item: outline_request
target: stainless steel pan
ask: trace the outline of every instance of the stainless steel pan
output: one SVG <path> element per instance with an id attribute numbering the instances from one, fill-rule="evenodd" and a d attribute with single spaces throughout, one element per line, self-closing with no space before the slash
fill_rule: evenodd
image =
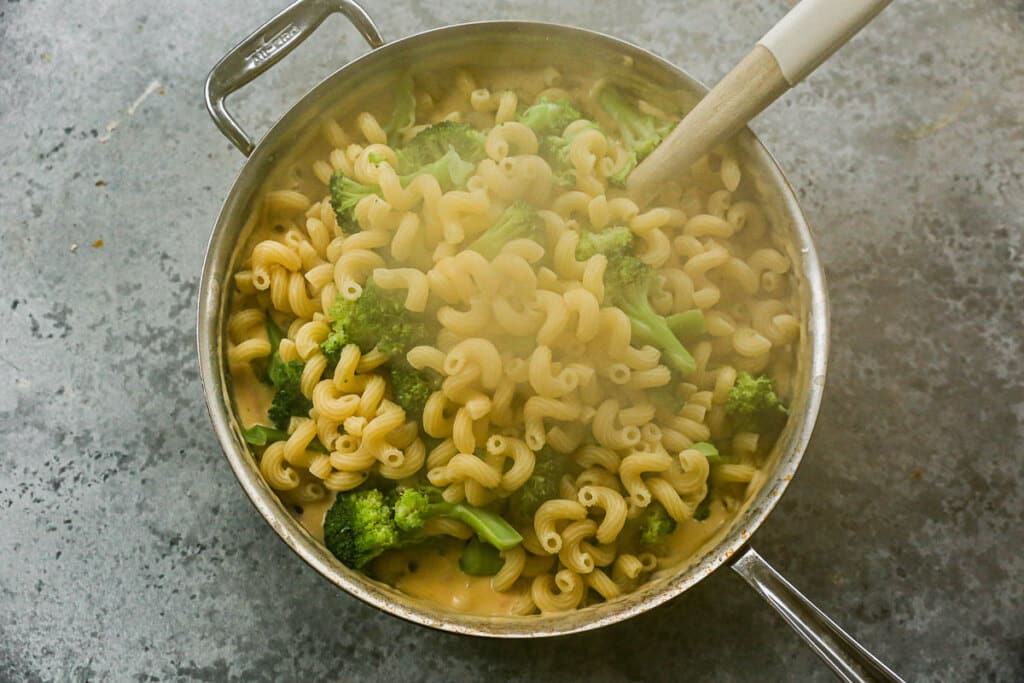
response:
<path id="1" fill-rule="evenodd" d="M 693 104 L 707 89 L 678 68 L 645 50 L 606 35 L 573 27 L 529 22 L 479 22 L 431 30 L 386 44 L 368 15 L 351 0 L 299 0 L 232 49 L 212 70 L 206 85 L 206 100 L 211 116 L 224 134 L 248 158 L 225 201 L 210 240 L 200 286 L 198 318 L 198 350 L 205 395 L 218 439 L 245 493 L 276 532 L 307 563 L 343 590 L 382 610 L 418 624 L 463 634 L 517 638 L 553 636 L 594 629 L 638 615 L 679 595 L 723 565 L 728 565 L 762 595 L 845 681 L 900 680 L 814 606 L 746 544 L 768 515 L 797 470 L 813 427 L 823 391 L 828 349 L 828 317 L 826 285 L 811 235 L 792 190 L 773 159 L 748 129 L 739 134 L 737 144 L 776 230 L 781 231 L 798 280 L 800 314 L 807 325 L 799 343 L 791 418 L 769 461 L 767 480 L 734 520 L 692 564 L 655 579 L 634 592 L 614 600 L 569 613 L 522 617 L 483 617 L 449 612 L 417 601 L 342 565 L 291 516 L 262 478 L 232 411 L 224 342 L 231 276 L 240 258 L 245 219 L 266 175 L 327 112 L 339 111 L 374 94 L 399 71 L 410 67 L 440 69 L 483 63 L 528 66 L 576 64 L 584 54 L 588 64 L 602 73 L 636 80 L 657 89 L 679 94 L 682 104 Z M 348 17 L 373 49 L 333 73 L 296 103 L 256 145 L 228 113 L 224 98 L 278 62 L 307 37 L 334 11 Z"/>

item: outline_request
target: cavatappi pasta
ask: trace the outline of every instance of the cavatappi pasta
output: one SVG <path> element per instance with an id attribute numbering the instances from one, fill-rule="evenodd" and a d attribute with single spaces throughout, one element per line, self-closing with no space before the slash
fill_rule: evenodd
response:
<path id="1" fill-rule="evenodd" d="M 742 378 L 770 377 L 778 395 L 787 398 L 801 322 L 793 304 L 791 264 L 744 179 L 742 162 L 726 146 L 705 158 L 644 208 L 633 202 L 620 185 L 635 158 L 621 120 L 601 105 L 602 82 L 549 69 L 417 74 L 407 121 L 390 120 L 373 106 L 346 119 L 327 118 L 315 145 L 277 173 L 253 212 L 251 239 L 235 278 L 226 352 L 240 421 L 248 428 L 263 424 L 271 435 L 254 448 L 262 476 L 314 535 L 323 538 L 323 515 L 337 496 L 365 488 L 432 486 L 438 499 L 502 513 L 523 539 L 500 555 L 499 568 L 489 576 L 469 576 L 458 570 L 459 555 L 474 531 L 459 520 L 436 516 L 422 526 L 427 543 L 385 552 L 364 569 L 412 595 L 468 612 L 524 615 L 577 609 L 630 592 L 656 572 L 682 563 L 761 486 L 765 461 L 781 425 L 757 430 L 731 412 L 734 389 Z M 371 287 L 430 331 L 402 349 L 351 342 L 331 347 L 341 301 L 357 305 Z M 689 361 L 657 344 L 617 292 L 615 255 L 587 252 L 584 243 L 610 229 L 629 231 L 632 256 L 649 273 L 644 298 L 653 313 L 670 320 Z M 443 120 L 465 124 L 480 132 L 481 152 L 459 178 L 421 173 L 400 175 L 410 139 Z M 437 378 L 418 411 L 404 408 L 395 388 L 397 368 Z M 542 133 L 523 112 L 538 103 L 570 100 L 579 117 Z M 527 206 L 536 223 L 535 233 L 485 245 L 490 231 L 515 207 Z M 330 187 L 341 177 L 373 189 L 341 211 Z M 629 104 L 655 124 L 669 126 L 680 116 L 631 97 Z M 515 507 L 547 476 L 548 495 L 525 515 Z M 276 398 L 283 383 L 295 392 L 287 404 Z M 660 517 L 662 534 L 652 534 L 652 510 Z"/>

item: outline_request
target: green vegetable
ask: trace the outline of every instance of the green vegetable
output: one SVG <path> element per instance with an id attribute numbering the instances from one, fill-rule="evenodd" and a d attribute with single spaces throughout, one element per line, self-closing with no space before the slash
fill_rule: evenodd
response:
<path id="1" fill-rule="evenodd" d="M 418 176 L 426 174 L 434 176 L 444 191 L 463 188 L 484 155 L 483 144 L 484 134 L 465 124 L 450 122 L 440 122 L 422 130 L 405 146 L 397 150 L 399 181 L 404 187 Z M 382 196 L 380 185 L 366 185 L 358 182 L 339 171 L 332 176 L 330 183 L 331 204 L 335 211 L 339 227 L 346 233 L 358 232 L 359 228 L 354 218 L 354 210 L 359 201 L 372 194 Z"/>
<path id="2" fill-rule="evenodd" d="M 706 442 L 699 442 L 691 444 L 690 448 L 697 450 L 706 457 L 710 464 L 721 464 L 723 461 L 723 456 L 721 456 L 717 448 L 713 444 Z"/>
<path id="3" fill-rule="evenodd" d="M 564 187 L 571 187 L 575 185 L 575 178 L 576 174 L 575 167 L 569 156 L 569 148 L 572 141 L 582 132 L 588 130 L 601 130 L 595 122 L 587 121 L 585 125 L 582 124 L 574 127 L 572 134 L 547 135 L 539 138 L 539 153 L 549 164 L 556 180 Z"/>
<path id="4" fill-rule="evenodd" d="M 331 203 L 335 213 L 338 226 L 344 233 L 351 234 L 359 231 L 359 227 L 354 218 L 354 210 L 357 204 L 364 198 L 372 194 L 382 195 L 379 185 L 364 185 L 348 177 L 342 171 L 338 171 L 331 177 L 329 188 Z"/>
<path id="5" fill-rule="evenodd" d="M 552 100 L 543 97 L 538 102 L 525 110 L 517 117 L 518 121 L 532 129 L 539 139 L 543 136 L 561 134 L 569 124 L 583 117 L 575 107 L 566 99 Z"/>
<path id="6" fill-rule="evenodd" d="M 710 508 L 712 500 L 712 480 L 710 477 L 707 482 L 707 491 L 705 496 L 694 511 L 693 519 L 700 521 L 704 521 L 708 519 L 710 515 Z"/>
<path id="7" fill-rule="evenodd" d="M 633 255 L 634 235 L 627 227 L 615 226 L 599 231 L 585 232 L 581 234 L 575 253 L 577 260 L 584 261 L 596 254 L 603 254 L 611 260 Z"/>
<path id="8" fill-rule="evenodd" d="M 364 353 L 376 347 L 380 351 L 391 356 L 403 354 L 410 348 L 429 339 L 430 331 L 427 319 L 422 315 L 411 312 L 404 305 L 404 294 L 378 287 L 371 277 L 367 281 L 359 298 L 352 302 L 339 295 L 328 312 L 332 322 L 332 332 L 320 346 L 329 362 L 337 362 L 341 349 L 348 343 L 357 344 Z"/>
<path id="9" fill-rule="evenodd" d="M 558 497 L 561 478 L 570 470 L 570 461 L 565 455 L 546 447 L 535 453 L 535 464 L 533 472 L 527 481 L 508 498 L 507 513 L 510 519 L 519 524 L 531 524 L 535 512 L 543 502 Z"/>
<path id="10" fill-rule="evenodd" d="M 745 432 L 768 433 L 781 429 L 788 415 L 788 410 L 775 393 L 771 379 L 766 376 L 754 377 L 746 372 L 741 372 L 728 395 L 725 408 L 735 432 Z"/>
<path id="11" fill-rule="evenodd" d="M 415 125 L 416 113 L 416 105 L 413 80 L 409 74 L 405 74 L 399 81 L 394 91 L 394 102 L 392 115 L 387 124 L 383 127 L 388 139 L 389 144 L 395 148 L 399 132 Z"/>
<path id="12" fill-rule="evenodd" d="M 466 574 L 476 576 L 493 576 L 503 567 L 504 561 L 498 550 L 474 537 L 469 540 L 459 560 L 459 566 L 461 571 Z"/>
<path id="13" fill-rule="evenodd" d="M 586 233 L 586 252 L 603 253 L 608 257 L 608 263 L 605 273 L 606 296 L 630 318 L 633 341 L 656 346 L 661 352 L 663 362 L 686 377 L 697 368 L 694 359 L 670 328 L 666 318 L 655 312 L 650 303 L 648 293 L 654 274 L 651 268 L 630 253 L 630 249 L 624 243 L 624 228 L 610 228 L 612 234 L 605 236 L 601 233 Z M 581 245 L 585 243 L 581 237 Z"/>
<path id="14" fill-rule="evenodd" d="M 693 309 L 682 312 L 673 314 L 666 317 L 666 321 L 669 327 L 677 337 L 683 338 L 694 337 L 704 334 L 706 330 L 704 314 L 700 309 Z"/>
<path id="15" fill-rule="evenodd" d="M 494 224 L 469 245 L 469 248 L 480 253 L 490 260 L 496 257 L 506 243 L 512 240 L 522 238 L 531 238 L 536 239 L 541 229 L 541 221 L 535 210 L 526 202 L 522 200 L 516 200 L 506 209 Z"/>
<path id="16" fill-rule="evenodd" d="M 339 494 L 324 519 L 324 537 L 327 548 L 347 566 L 359 568 L 385 551 L 418 543 L 424 540 L 421 529 L 426 520 L 435 517 L 445 517 L 462 521 L 475 531 L 480 539 L 500 550 L 508 550 L 518 545 L 523 539 L 502 517 L 492 512 L 467 505 L 431 500 L 431 492 L 418 489 L 404 489 L 388 497 L 378 488 Z"/>
<path id="17" fill-rule="evenodd" d="M 266 316 L 266 328 L 271 347 L 270 361 L 267 367 L 267 377 L 275 389 L 275 393 L 267 415 L 278 429 L 286 430 L 292 415 L 306 415 L 312 406 L 311 402 L 301 393 L 300 384 L 304 363 L 297 361 L 284 362 L 281 358 L 279 352 L 280 343 L 283 338 L 283 332 L 279 329 L 270 316 Z"/>
<path id="18" fill-rule="evenodd" d="M 676 123 L 664 121 L 640 111 L 626 95 L 613 85 L 604 85 L 597 94 L 597 102 L 614 120 L 630 154 L 627 164 L 609 179 L 613 183 L 622 186 L 635 165 L 653 151 L 671 131 Z"/>
<path id="19" fill-rule="evenodd" d="M 394 363 L 390 369 L 391 388 L 393 393 L 394 401 L 404 409 L 407 417 L 418 421 L 422 415 L 425 404 L 431 395 L 440 388 L 441 378 L 437 373 L 429 369 L 417 370 L 404 363 Z"/>
<path id="20" fill-rule="evenodd" d="M 677 525 L 660 503 L 653 502 L 645 509 L 640 518 L 640 539 L 645 544 L 657 544 L 666 536 L 674 532 Z"/>
<path id="21" fill-rule="evenodd" d="M 484 133 L 473 128 L 467 124 L 448 121 L 442 121 L 423 129 L 403 147 L 397 151 L 399 163 L 398 170 L 400 174 L 413 174 L 420 169 L 433 163 L 452 152 L 462 161 L 475 165 L 485 157 L 484 144 L 486 137 Z"/>
<path id="22" fill-rule="evenodd" d="M 623 164 L 618 169 L 608 176 L 609 184 L 616 187 L 625 187 L 629 176 L 637 165 L 637 156 L 634 152 L 630 151 L 627 155 Z"/>
<path id="23" fill-rule="evenodd" d="M 246 442 L 252 445 L 263 446 L 271 443 L 288 440 L 289 435 L 286 431 L 262 425 L 256 425 L 242 430 Z M 318 439 L 314 438 L 307 448 L 309 450 L 327 454 L 328 452 Z"/>

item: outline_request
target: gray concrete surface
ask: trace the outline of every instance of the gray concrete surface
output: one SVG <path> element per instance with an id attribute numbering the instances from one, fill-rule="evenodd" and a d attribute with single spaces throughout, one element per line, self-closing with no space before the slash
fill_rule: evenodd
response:
<path id="1" fill-rule="evenodd" d="M 201 101 L 202 80 L 222 52 L 282 5 L 278 0 L 227 0 L 205 3 L 9 0 L 0 4 L 0 339 L 0 681 L 218 681 L 363 680 L 400 681 L 661 681 L 830 680 L 830 674 L 738 578 L 724 571 L 652 614 L 599 632 L 544 642 L 490 642 L 431 632 L 378 613 L 328 585 L 290 553 L 246 501 L 218 450 L 201 397 L 193 341 L 197 274 L 212 223 L 242 159 L 212 127 Z M 910 681 L 1024 680 L 1024 565 L 1022 524 L 1024 252 L 1024 8 L 1018 0 L 903 1 L 888 9 L 868 32 L 754 125 L 787 170 L 817 231 L 831 286 L 834 325 L 831 375 L 816 437 L 793 487 L 754 541 L 760 552 Z M 708 82 L 720 77 L 786 8 L 784 0 L 577 2 L 450 0 L 366 2 L 388 37 L 455 22 L 493 17 L 533 18 L 584 25 L 647 45 Z M 353 31 L 336 18 L 305 48 L 235 99 L 246 126 L 260 132 L 322 75 L 364 49 Z"/>

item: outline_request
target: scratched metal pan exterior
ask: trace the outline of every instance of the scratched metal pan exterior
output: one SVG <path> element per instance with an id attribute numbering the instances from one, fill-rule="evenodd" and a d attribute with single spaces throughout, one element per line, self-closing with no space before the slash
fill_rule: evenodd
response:
<path id="1" fill-rule="evenodd" d="M 246 218 L 269 171 L 316 128 L 325 113 L 343 111 L 372 96 L 399 71 L 410 68 L 437 70 L 463 65 L 557 66 L 578 64 L 582 55 L 597 72 L 678 94 L 682 104 L 693 104 L 707 89 L 684 72 L 650 52 L 618 39 L 583 29 L 543 23 L 498 21 L 443 27 L 384 44 L 365 12 L 348 1 L 300 0 L 232 51 L 212 72 L 207 90 L 208 104 L 217 124 L 248 158 L 227 197 L 212 234 L 201 279 L 198 316 L 198 348 L 205 395 L 217 437 L 245 493 L 281 538 L 308 564 L 334 584 L 367 603 L 412 622 L 452 632 L 482 636 L 518 638 L 552 636 L 598 628 L 636 616 L 679 595 L 725 563 L 762 566 L 759 558 L 744 546 L 776 504 L 795 473 L 809 439 L 821 401 L 827 361 L 828 325 L 826 285 L 812 238 L 793 191 L 771 156 L 748 129 L 736 136 L 747 174 L 762 198 L 775 231 L 780 234 L 793 263 L 804 329 L 798 344 L 791 417 L 770 458 L 765 483 L 729 526 L 689 565 L 672 571 L 617 599 L 569 613 L 521 617 L 485 617 L 449 612 L 413 599 L 342 565 L 296 521 L 261 477 L 257 464 L 243 439 L 232 406 L 224 340 L 232 274 L 241 260 Z M 294 105 L 255 146 L 229 116 L 223 102 L 227 94 L 270 66 L 305 37 L 332 11 L 342 12 L 353 21 L 374 48 L 329 76 Z"/>

